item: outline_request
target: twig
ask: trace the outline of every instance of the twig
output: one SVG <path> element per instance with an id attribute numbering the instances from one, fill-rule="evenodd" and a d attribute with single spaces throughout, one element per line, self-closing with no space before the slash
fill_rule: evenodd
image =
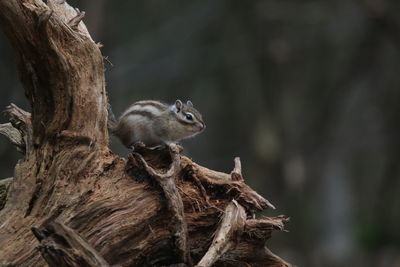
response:
<path id="1" fill-rule="evenodd" d="M 238 157 L 237 156 L 234 160 L 235 166 L 232 172 L 231 173 L 231 177 L 233 181 L 244 181 L 242 174 L 242 170 L 240 158 Z"/>
<path id="2" fill-rule="evenodd" d="M 133 151 L 132 155 L 137 162 L 145 169 L 147 173 L 157 181 L 162 189 L 167 200 L 168 209 L 172 212 L 173 216 L 171 225 L 174 233 L 175 243 L 181 258 L 181 259 L 185 264 L 192 265 L 187 239 L 188 234 L 187 231 L 187 226 L 184 215 L 184 209 L 183 202 L 175 183 L 174 177 L 181 171 L 180 154 L 180 148 L 175 145 L 170 145 L 169 150 L 172 161 L 170 167 L 166 173 L 161 173 L 150 167 L 144 159 L 141 154 Z"/>
<path id="3" fill-rule="evenodd" d="M 77 30 L 79 24 L 83 19 L 85 16 L 85 12 L 83 11 L 81 12 L 77 7 L 76 9 L 75 8 L 76 12 L 77 13 L 75 17 L 74 17 L 68 21 L 68 24 L 72 29 Z"/>
<path id="4" fill-rule="evenodd" d="M 220 257 L 230 249 L 234 247 L 241 235 L 244 227 L 246 218 L 246 214 L 244 208 L 234 200 L 226 206 L 226 208 L 223 216 L 219 226 L 214 235 L 214 238 L 211 245 L 206 253 L 200 261 L 196 266 L 199 267 L 209 267 L 213 265 Z"/>

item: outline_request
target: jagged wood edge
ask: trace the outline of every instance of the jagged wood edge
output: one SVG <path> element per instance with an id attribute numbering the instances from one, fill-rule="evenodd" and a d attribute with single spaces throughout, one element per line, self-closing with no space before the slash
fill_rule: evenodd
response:
<path id="1" fill-rule="evenodd" d="M 279 230 L 284 231 L 283 226 L 290 220 L 281 215 L 276 217 L 270 218 L 265 217 L 261 219 L 247 219 L 243 228 L 241 236 L 237 237 L 238 239 L 233 247 L 220 256 L 215 266 L 219 264 L 237 264 L 238 261 L 249 266 L 269 266 L 292 267 L 292 265 L 270 251 L 265 244 L 266 240 L 270 238 L 273 231 Z M 258 265 L 261 261 L 264 265 Z"/>
<path id="2" fill-rule="evenodd" d="M 45 260 L 51 267 L 66 266 L 71 266 L 108 267 L 110 266 L 100 254 L 72 229 L 62 223 L 57 221 L 53 221 L 41 229 L 34 227 L 31 230 L 40 243 L 38 249 Z"/>
<path id="3" fill-rule="evenodd" d="M 167 172 L 163 173 L 157 171 L 147 164 L 144 158 L 139 153 L 135 152 L 131 153 L 128 157 L 131 162 L 135 165 L 138 165 L 146 170 L 149 175 L 154 179 L 155 179 L 162 189 L 167 202 L 167 208 L 171 211 L 172 215 L 171 225 L 170 226 L 174 235 L 175 244 L 181 259 L 183 263 L 192 266 L 192 262 L 188 244 L 188 235 L 187 224 L 185 219 L 183 202 L 175 183 L 175 177 L 181 170 L 180 154 L 181 149 L 176 145 L 171 145 L 168 147 L 172 161 L 170 167 Z"/>
<path id="4" fill-rule="evenodd" d="M 271 218 L 265 217 L 261 219 L 254 219 L 246 220 L 246 215 L 243 207 L 234 200 L 226 207 L 220 223 L 214 234 L 214 238 L 211 245 L 206 253 L 196 266 L 197 267 L 209 267 L 225 257 L 229 260 L 230 256 L 229 254 L 234 255 L 235 251 L 240 251 L 240 241 L 243 244 L 252 240 L 250 247 L 254 247 L 254 240 L 259 244 L 260 250 L 258 257 L 265 257 L 278 266 L 292 266 L 273 253 L 264 245 L 265 241 L 271 237 L 272 230 L 284 230 L 284 225 L 290 220 L 281 215 Z M 251 254 L 247 257 L 252 258 Z"/>
<path id="5" fill-rule="evenodd" d="M 25 155 L 29 154 L 32 150 L 33 146 L 33 133 L 31 119 L 31 113 L 27 112 L 15 105 L 16 104 L 11 103 L 2 113 L 9 117 L 9 123 L 1 124 L 0 127 L 0 133 L 7 137 L 13 145 L 15 145 L 18 151 Z"/>
<path id="6" fill-rule="evenodd" d="M 209 267 L 213 265 L 223 254 L 234 246 L 242 232 L 245 224 L 246 218 L 246 214 L 244 208 L 233 199 L 226 207 L 220 223 L 214 235 L 214 238 L 211 245 L 206 253 L 195 267 Z"/>
<path id="7" fill-rule="evenodd" d="M 20 131 L 19 131 L 14 127 L 13 127 L 11 123 L 3 123 L 5 124 L 0 124 L 0 134 L 1 134 L 7 137 L 10 141 L 12 145 L 16 146 L 17 151 L 23 154 L 25 154 L 25 148 L 26 146 L 24 140 Z"/>
<path id="8" fill-rule="evenodd" d="M 62 19 L 64 23 L 77 33 L 84 35 L 87 38 L 94 42 L 90 35 L 90 34 L 85 24 L 81 22 L 85 16 L 85 12 L 71 6 L 64 0 L 48 0 L 48 6 L 58 17 Z"/>
<path id="9" fill-rule="evenodd" d="M 182 168 L 187 170 L 193 176 L 201 182 L 202 186 L 207 185 L 211 185 L 222 188 L 223 190 L 245 208 L 247 213 L 252 216 L 256 213 L 269 208 L 274 209 L 276 208 L 266 199 L 260 195 L 246 184 L 245 183 L 243 178 L 237 178 L 242 177 L 240 164 L 240 158 L 236 158 L 234 171 L 230 174 L 215 171 L 199 165 L 183 155 L 181 161 L 182 163 Z M 240 169 L 240 175 L 238 172 Z"/>
<path id="10" fill-rule="evenodd" d="M 4 207 L 7 200 L 7 198 L 8 190 L 13 180 L 13 177 L 8 178 L 2 179 L 0 181 L 0 210 Z"/>
<path id="11" fill-rule="evenodd" d="M 211 170 L 196 164 L 186 157 L 180 156 L 181 169 L 180 177 L 192 177 L 194 184 L 199 187 L 200 195 L 204 201 L 203 205 L 220 210 L 223 219 L 218 225 L 218 229 L 213 236 L 219 236 L 210 246 L 208 250 L 203 256 L 204 260 L 199 262 L 199 266 L 208 266 L 217 261 L 219 265 L 224 263 L 225 259 L 234 263 L 240 258 L 246 262 L 245 258 L 250 259 L 255 258 L 251 251 L 247 253 L 242 249 L 247 246 L 258 250 L 258 256 L 255 262 L 261 258 L 265 261 L 271 262 L 276 266 L 292 266 L 274 254 L 265 247 L 265 241 L 271 236 L 271 232 L 275 230 L 283 230 L 283 225 L 289 221 L 284 216 L 280 216 L 273 218 L 251 219 L 246 221 L 246 218 L 253 218 L 253 212 L 272 207 L 270 203 L 245 184 L 241 171 L 241 165 L 240 158 L 235 158 L 235 166 L 230 175 L 223 173 Z M 143 143 L 134 147 L 134 153 L 129 156 L 129 160 L 128 169 L 132 168 L 144 169 L 146 173 L 156 177 L 158 173 L 163 173 L 170 172 L 171 167 L 167 168 L 158 166 L 153 168 L 159 169 L 157 171 L 151 167 L 148 170 L 149 165 L 154 166 L 154 157 L 159 158 L 162 153 L 156 155 L 154 151 L 145 147 Z M 231 197 L 231 201 L 225 205 L 225 211 L 214 206 L 209 196 L 205 187 L 211 192 L 215 190 L 219 192 L 219 196 L 226 200 L 226 196 Z M 239 217 L 231 216 L 232 202 L 238 209 L 243 211 Z M 237 221 L 244 221 L 241 227 L 237 227 L 234 229 L 226 229 L 228 225 L 237 225 Z M 223 233 L 229 233 L 230 238 L 221 239 L 220 230 Z M 171 155 L 171 164 L 178 163 Z M 237 202 L 235 197 L 248 208 L 245 208 Z M 221 187 L 229 194 L 227 195 L 220 191 Z M 239 194 L 232 194 L 233 188 L 237 190 Z M 138 173 L 135 174 L 131 177 L 137 177 Z"/>
<path id="12" fill-rule="evenodd" d="M 15 105 L 16 104 L 11 103 L 3 112 L 4 115 L 8 116 L 10 122 L 2 124 L 0 124 L 0 133 L 9 139 L 11 143 L 15 146 L 17 150 L 24 155 L 26 155 L 32 151 L 33 145 L 33 133 L 31 119 L 31 114 L 27 112 Z M 0 210 L 3 208 L 7 200 L 8 189 L 14 179 L 11 176 L 10 178 L 2 179 L 0 181 Z"/>

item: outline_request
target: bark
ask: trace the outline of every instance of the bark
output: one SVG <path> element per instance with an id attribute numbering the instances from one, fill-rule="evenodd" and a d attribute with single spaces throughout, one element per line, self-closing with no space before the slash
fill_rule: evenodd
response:
<path id="1" fill-rule="evenodd" d="M 32 109 L 32 115 L 12 105 L 7 111 L 10 116 L 10 124 L 3 125 L 1 130 L 24 155 L 15 168 L 14 177 L 7 190 L 5 205 L 0 211 L 0 266 L 11 266 L 60 266 L 157 266 L 177 264 L 207 266 L 286 266 L 290 265 L 266 249 L 265 242 L 274 230 L 283 230 L 283 226 L 288 220 L 282 216 L 271 218 L 253 219 L 254 214 L 272 206 L 269 202 L 246 185 L 242 176 L 240 160 L 235 159 L 235 168 L 231 174 L 217 172 L 198 165 L 181 154 L 181 149 L 175 145 L 160 151 L 149 150 L 140 145 L 126 159 L 113 154 L 108 147 L 107 114 L 107 99 L 105 90 L 103 59 L 99 47 L 91 38 L 82 21 L 85 13 L 73 9 L 64 1 L 48 0 L 47 4 L 38 0 L 0 0 L 0 24 L 15 49 L 21 81 Z"/>
<path id="2" fill-rule="evenodd" d="M 93 248 L 71 229 L 63 224 L 58 222 L 53 222 L 48 224 L 44 230 L 42 230 L 32 227 L 32 231 L 36 238 L 40 241 L 40 245 L 38 248 L 43 257 L 50 266 L 90 266 L 109 267 L 107 263 Z"/>
<path id="3" fill-rule="evenodd" d="M 7 178 L 0 180 L 0 210 L 3 208 L 7 200 L 7 195 L 9 187 L 13 179 L 12 176 L 11 178 Z"/>

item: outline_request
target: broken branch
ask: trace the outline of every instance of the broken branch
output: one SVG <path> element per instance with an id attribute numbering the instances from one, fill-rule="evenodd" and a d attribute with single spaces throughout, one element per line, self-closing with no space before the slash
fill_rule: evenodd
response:
<path id="1" fill-rule="evenodd" d="M 207 252 L 196 266 L 199 267 L 209 267 L 213 265 L 223 254 L 233 247 L 240 237 L 246 220 L 246 215 L 243 207 L 241 207 L 234 199 L 225 209 L 223 216 L 218 228 L 215 233 L 212 243 Z"/>
<path id="2" fill-rule="evenodd" d="M 0 127 L 0 133 L 4 135 L 10 139 L 11 143 L 17 147 L 17 150 L 26 155 L 32 150 L 33 144 L 33 133 L 31 119 L 31 113 L 27 112 L 15 105 L 16 104 L 11 103 L 2 113 L 6 114 L 9 118 L 10 123 L 2 124 Z"/>
<path id="3" fill-rule="evenodd" d="M 83 11 L 81 12 L 77 7 L 76 9 L 77 15 L 71 19 L 68 23 L 68 24 L 71 28 L 75 30 L 77 29 L 79 24 L 83 19 L 85 16 L 85 12 Z"/>
<path id="4" fill-rule="evenodd" d="M 231 173 L 231 177 L 233 181 L 242 181 L 244 180 L 242 174 L 241 162 L 239 157 L 236 157 L 234 160 L 235 166 L 232 172 Z"/>
<path id="5" fill-rule="evenodd" d="M 4 135 L 5 136 L 10 140 L 11 144 L 15 145 L 18 151 L 22 153 L 23 154 L 25 154 L 25 150 L 26 146 L 24 140 L 20 131 L 19 131 L 14 127 L 13 127 L 11 123 L 6 123 L 4 124 L 0 124 L 0 134 Z"/>
<path id="6" fill-rule="evenodd" d="M 175 183 L 175 176 L 181 171 L 180 158 L 180 154 L 181 148 L 176 145 L 171 145 L 168 147 L 171 158 L 170 168 L 164 173 L 157 171 L 148 165 L 145 159 L 138 152 L 133 152 L 132 155 L 137 165 L 138 162 L 140 166 L 145 169 L 148 174 L 157 181 L 162 189 L 167 201 L 167 206 L 173 215 L 171 225 L 172 230 L 174 234 L 175 243 L 182 261 L 187 264 L 192 265 L 187 239 L 188 234 L 187 231 L 187 226 L 184 215 L 184 209 L 183 202 Z"/>

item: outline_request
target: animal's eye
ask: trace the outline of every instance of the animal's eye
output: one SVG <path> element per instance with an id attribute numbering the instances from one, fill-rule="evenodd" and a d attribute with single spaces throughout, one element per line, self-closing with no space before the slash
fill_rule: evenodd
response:
<path id="1" fill-rule="evenodd" d="M 186 114 L 186 119 L 192 121 L 193 119 L 193 115 L 189 113 Z"/>

